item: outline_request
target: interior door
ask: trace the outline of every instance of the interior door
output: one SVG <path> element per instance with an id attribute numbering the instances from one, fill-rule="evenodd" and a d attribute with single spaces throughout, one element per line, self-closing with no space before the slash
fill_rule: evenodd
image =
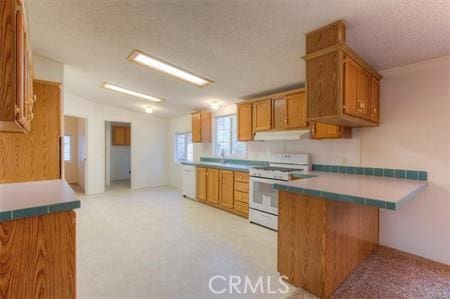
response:
<path id="1" fill-rule="evenodd" d="M 229 208 L 233 208 L 234 196 L 234 175 L 233 171 L 221 170 L 220 173 L 220 204 L 225 207 Z"/>
<path id="2" fill-rule="evenodd" d="M 207 201 L 212 203 L 219 204 L 219 170 L 217 169 L 208 168 L 207 171 L 207 186 L 206 199 Z"/>

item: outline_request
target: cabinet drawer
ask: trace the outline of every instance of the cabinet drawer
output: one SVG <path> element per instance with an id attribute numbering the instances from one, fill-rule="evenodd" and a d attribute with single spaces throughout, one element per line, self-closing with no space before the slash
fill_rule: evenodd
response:
<path id="1" fill-rule="evenodd" d="M 240 182 L 244 182 L 248 183 L 249 181 L 249 175 L 248 173 L 240 172 L 235 172 L 235 181 Z"/>
<path id="2" fill-rule="evenodd" d="M 244 203 L 246 203 L 248 204 L 249 197 L 248 199 L 248 193 L 238 192 L 240 191 L 235 191 L 234 194 L 234 200 L 237 201 Z"/>
<path id="3" fill-rule="evenodd" d="M 238 201 L 235 201 L 234 204 L 234 210 L 235 210 L 242 213 L 248 214 L 248 205 L 247 203 L 243 203 Z"/>
<path id="4" fill-rule="evenodd" d="M 235 191 L 245 192 L 248 193 L 249 191 L 249 184 L 247 183 L 236 181 L 235 184 Z"/>

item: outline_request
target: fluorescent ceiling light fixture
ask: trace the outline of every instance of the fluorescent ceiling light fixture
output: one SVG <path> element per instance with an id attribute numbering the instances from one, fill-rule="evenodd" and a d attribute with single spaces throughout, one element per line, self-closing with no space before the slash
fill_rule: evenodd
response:
<path id="1" fill-rule="evenodd" d="M 153 107 L 151 106 L 149 106 L 145 108 L 145 112 L 148 114 L 154 113 L 153 112 Z"/>
<path id="2" fill-rule="evenodd" d="M 183 80 L 198 86 L 203 87 L 208 85 L 214 83 L 213 81 L 203 78 L 192 73 L 170 64 L 154 57 L 152 57 L 138 50 L 135 50 L 129 55 L 128 60 L 136 63 L 159 71 L 176 77 Z"/>
<path id="3" fill-rule="evenodd" d="M 210 105 L 211 109 L 213 110 L 217 110 L 219 109 L 219 105 L 218 101 L 212 101 Z"/>
<path id="4" fill-rule="evenodd" d="M 118 92 L 126 94 L 132 96 L 141 98 L 158 103 L 163 101 L 163 99 L 158 98 L 148 95 L 138 92 L 134 91 L 124 88 L 108 83 L 105 82 L 101 84 L 101 87 Z"/>

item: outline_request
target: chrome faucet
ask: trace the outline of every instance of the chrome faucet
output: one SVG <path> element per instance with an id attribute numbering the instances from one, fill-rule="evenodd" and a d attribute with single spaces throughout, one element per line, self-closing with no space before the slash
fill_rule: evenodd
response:
<path id="1" fill-rule="evenodd" d="M 220 156 L 221 156 L 221 160 L 220 162 L 221 164 L 225 164 L 225 154 L 224 149 L 221 149 Z"/>

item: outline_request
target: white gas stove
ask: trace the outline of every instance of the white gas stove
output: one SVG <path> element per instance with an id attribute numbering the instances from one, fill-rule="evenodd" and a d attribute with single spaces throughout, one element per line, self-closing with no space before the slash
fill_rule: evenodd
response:
<path id="1" fill-rule="evenodd" d="M 255 223 L 277 231 L 278 224 L 278 191 L 272 187 L 277 181 L 288 181 L 293 179 L 292 172 L 308 172 L 311 168 L 310 157 L 306 154 L 273 154 L 269 166 L 259 167 L 254 167 L 249 170 L 250 177 L 249 216 L 250 222 Z"/>

